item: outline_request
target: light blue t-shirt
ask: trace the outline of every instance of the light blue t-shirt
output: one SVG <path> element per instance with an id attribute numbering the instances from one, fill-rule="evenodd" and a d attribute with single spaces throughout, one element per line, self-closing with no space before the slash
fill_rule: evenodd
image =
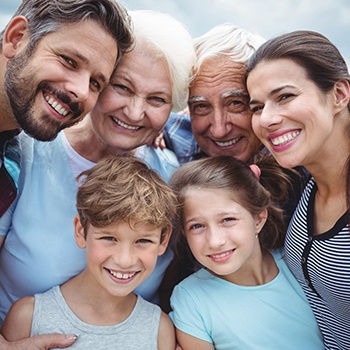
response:
<path id="1" fill-rule="evenodd" d="M 2 323 L 8 310 L 14 301 L 25 296 L 45 292 L 55 285 L 59 285 L 81 272 L 86 267 L 85 251 L 77 247 L 74 236 L 73 219 L 77 213 L 76 206 L 76 199 L 77 185 L 66 153 L 60 135 L 53 142 L 40 142 L 22 133 L 21 142 L 23 151 L 19 181 L 19 194 L 16 201 L 0 219 L 0 235 L 6 236 L 4 244 L 0 250 L 0 324 Z M 165 253 L 158 258 L 155 271 L 134 291 L 145 299 L 155 303 L 159 302 L 157 291 L 166 269 L 173 257 L 173 252 L 169 247 Z M 176 156 L 170 165 L 164 160 L 164 156 L 171 157 L 170 151 L 164 152 L 160 150 L 154 151 L 150 148 L 143 150 L 139 157 L 145 156 L 145 162 L 152 168 L 157 171 L 168 180 L 171 174 L 176 168 Z M 163 157 L 160 162 L 159 157 Z"/>
<path id="2" fill-rule="evenodd" d="M 277 277 L 267 284 L 259 286 L 240 286 L 214 276 L 205 269 L 201 269 L 184 280 L 175 288 L 171 297 L 171 304 L 173 311 L 169 314 L 176 327 L 183 332 L 210 343 L 214 344 L 216 350 L 258 350 L 317 350 L 324 349 L 322 338 L 317 323 L 305 296 L 300 286 L 284 262 L 280 251 L 275 251 L 273 255 L 279 270 Z"/>

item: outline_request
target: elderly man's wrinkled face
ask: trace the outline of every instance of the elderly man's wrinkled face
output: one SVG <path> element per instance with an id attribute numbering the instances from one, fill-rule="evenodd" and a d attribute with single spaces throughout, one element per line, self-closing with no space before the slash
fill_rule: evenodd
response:
<path id="1" fill-rule="evenodd" d="M 189 107 L 193 134 L 198 144 L 205 153 L 210 156 L 225 155 L 229 155 L 246 162 L 256 153 L 262 144 L 253 132 L 251 125 L 251 112 L 248 105 L 249 99 L 247 91 L 244 83 L 245 67 L 245 63 L 236 63 L 227 57 L 223 57 L 205 61 L 202 65 L 198 75 L 194 81 L 190 89 Z"/>

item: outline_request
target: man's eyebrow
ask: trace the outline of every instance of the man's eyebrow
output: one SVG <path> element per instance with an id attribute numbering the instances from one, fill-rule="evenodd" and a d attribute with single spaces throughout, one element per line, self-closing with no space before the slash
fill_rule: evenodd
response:
<path id="1" fill-rule="evenodd" d="M 207 102 L 207 99 L 205 97 L 201 96 L 191 96 L 188 100 L 188 105 L 190 105 L 194 103 L 201 102 Z"/>
<path id="2" fill-rule="evenodd" d="M 268 97 L 270 97 L 280 92 L 286 88 L 295 88 L 293 89 L 297 88 L 293 85 L 287 85 L 289 84 L 285 85 L 284 85 L 280 87 L 278 87 L 272 90 L 268 93 Z M 254 104 L 260 103 L 258 102 L 260 101 L 252 99 L 249 103 L 249 105 Z"/>
<path id="3" fill-rule="evenodd" d="M 234 97 L 242 97 L 246 99 L 250 98 L 249 97 L 249 94 L 245 91 L 241 89 L 234 89 L 236 90 L 231 90 L 224 93 L 222 95 L 223 98 Z"/>

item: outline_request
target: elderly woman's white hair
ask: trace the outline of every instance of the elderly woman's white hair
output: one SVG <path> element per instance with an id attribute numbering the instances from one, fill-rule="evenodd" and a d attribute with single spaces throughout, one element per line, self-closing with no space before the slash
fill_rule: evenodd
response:
<path id="1" fill-rule="evenodd" d="M 164 59 L 168 66 L 172 85 L 172 102 L 174 111 L 178 111 L 186 107 L 189 93 L 189 85 L 193 69 L 196 59 L 192 38 L 188 31 L 183 24 L 170 15 L 164 13 L 147 10 L 138 10 L 136 11 L 129 11 L 134 27 L 134 33 L 136 46 L 145 52 L 149 53 L 151 52 L 156 58 L 158 54 L 160 58 Z"/>
<path id="2" fill-rule="evenodd" d="M 227 56 L 234 62 L 240 62 L 245 63 L 257 49 L 260 45 L 264 43 L 265 39 L 259 35 L 249 31 L 230 23 L 224 23 L 213 28 L 200 37 L 194 39 L 193 42 L 197 57 L 197 72 L 199 71 L 201 66 L 206 60 L 220 57 L 221 56 Z"/>

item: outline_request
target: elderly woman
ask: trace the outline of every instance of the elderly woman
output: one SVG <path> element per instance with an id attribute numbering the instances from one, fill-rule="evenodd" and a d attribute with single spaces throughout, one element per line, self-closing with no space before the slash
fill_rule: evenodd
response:
<path id="1" fill-rule="evenodd" d="M 167 179 L 178 165 L 174 156 L 168 151 L 147 147 L 165 124 L 171 111 L 183 108 L 186 104 L 188 96 L 188 85 L 195 59 L 191 37 L 183 25 L 168 15 L 146 11 L 136 11 L 130 13 L 134 23 L 135 43 L 133 50 L 123 55 L 108 85 L 101 94 L 93 111 L 82 122 L 60 133 L 57 139 L 49 143 L 45 143 L 33 140 L 25 134 L 21 135 L 21 142 L 25 145 L 21 168 L 18 200 L 8 212 L 1 218 L 0 229 L 3 244 L 0 255 L 0 275 L 1 320 L 3 319 L 9 307 L 18 298 L 44 291 L 69 279 L 85 268 L 85 252 L 76 246 L 73 233 L 73 219 L 76 213 L 75 200 L 77 185 L 75 178 L 80 172 L 91 167 L 106 155 L 115 155 L 132 152 L 145 160 L 151 167 L 159 172 Z M 165 271 L 173 256 L 173 252 L 169 250 L 160 257 L 154 272 L 136 291 L 149 301 L 157 302 L 157 290 Z"/>

